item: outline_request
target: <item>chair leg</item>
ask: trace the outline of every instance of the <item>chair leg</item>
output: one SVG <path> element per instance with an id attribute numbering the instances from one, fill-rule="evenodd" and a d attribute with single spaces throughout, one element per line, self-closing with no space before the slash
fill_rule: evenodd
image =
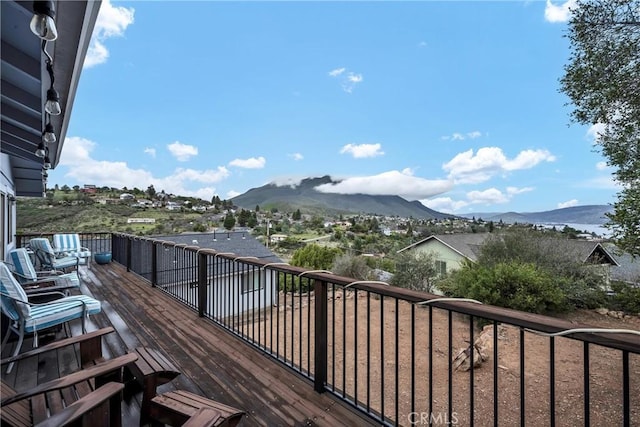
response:
<path id="1" fill-rule="evenodd" d="M 24 330 L 22 327 L 19 332 L 19 338 L 13 353 L 11 357 L 13 357 L 17 355 L 20 351 L 24 338 Z M 13 367 L 15 362 L 11 362 L 8 366 L 6 371 L 6 375 L 10 373 Z"/>

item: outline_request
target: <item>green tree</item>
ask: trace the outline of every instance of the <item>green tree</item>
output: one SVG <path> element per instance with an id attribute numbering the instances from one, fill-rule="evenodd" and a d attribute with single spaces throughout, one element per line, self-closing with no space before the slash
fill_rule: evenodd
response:
<path id="1" fill-rule="evenodd" d="M 153 199 L 155 197 L 156 193 L 156 191 L 153 185 L 151 185 L 147 188 L 146 193 L 150 199 Z"/>
<path id="2" fill-rule="evenodd" d="M 310 244 L 294 252 L 291 261 L 291 265 L 314 269 L 329 270 L 332 266 L 335 258 L 343 252 L 340 249 L 321 246 L 316 244 Z"/>
<path id="3" fill-rule="evenodd" d="M 561 89 L 570 99 L 573 104 L 572 121 L 589 126 L 598 125 L 595 142 L 601 149 L 609 165 L 615 168 L 614 177 L 622 186 L 613 213 L 609 214 L 609 226 L 620 247 L 633 254 L 640 255 L 640 169 L 640 97 L 638 93 L 638 77 L 640 73 L 640 0 L 578 0 L 570 18 L 567 36 L 571 44 L 571 54 L 561 81 Z"/>
<path id="4" fill-rule="evenodd" d="M 301 219 L 301 214 L 300 209 L 295 209 L 297 210 L 293 213 L 292 218 L 293 220 L 297 220 L 296 221 Z"/>
<path id="5" fill-rule="evenodd" d="M 400 287 L 428 292 L 432 291 L 434 286 L 434 282 L 437 276 L 434 259 L 432 254 L 422 251 L 405 251 L 400 254 L 396 260 L 395 272 L 391 280 L 392 285 Z"/>
<path id="6" fill-rule="evenodd" d="M 235 226 L 236 220 L 234 216 L 230 211 L 229 213 L 227 213 L 224 219 L 223 225 L 225 229 L 230 230 Z"/>

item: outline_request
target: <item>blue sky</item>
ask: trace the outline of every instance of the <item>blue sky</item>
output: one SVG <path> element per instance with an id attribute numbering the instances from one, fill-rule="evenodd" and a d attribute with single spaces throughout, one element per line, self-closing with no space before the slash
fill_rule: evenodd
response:
<path id="1" fill-rule="evenodd" d="M 343 182 L 319 190 L 344 193 L 395 194 L 443 212 L 540 211 L 561 207 L 613 203 L 617 189 L 605 160 L 593 146 L 597 128 L 570 124 L 568 100 L 559 90 L 559 81 L 569 54 L 566 20 L 571 1 L 565 3 L 544 1 L 402 2 L 224 2 L 104 1 L 79 85 L 60 164 L 49 175 L 49 185 L 91 185 L 145 189 L 151 184 L 158 191 L 210 199 L 214 194 L 226 199 L 271 182 L 293 184 L 306 177 L 329 175 Z"/>

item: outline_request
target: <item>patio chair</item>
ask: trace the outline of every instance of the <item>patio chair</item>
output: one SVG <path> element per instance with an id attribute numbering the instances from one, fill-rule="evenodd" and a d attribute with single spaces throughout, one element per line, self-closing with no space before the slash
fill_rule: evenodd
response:
<path id="1" fill-rule="evenodd" d="M 21 348 L 25 334 L 34 333 L 33 347 L 38 347 L 38 332 L 54 326 L 64 325 L 71 320 L 82 319 L 82 331 L 86 332 L 85 319 L 89 315 L 99 313 L 101 309 L 101 302 L 85 295 L 66 296 L 62 293 L 58 293 L 62 298 L 49 302 L 38 304 L 30 303 L 25 292 L 8 268 L 6 264 L 0 263 L 0 308 L 3 314 L 9 318 L 9 326 L 1 346 L 5 346 L 11 333 L 18 334 L 18 341 L 12 356 L 17 355 Z M 10 363 L 6 373 L 11 371 L 14 363 Z"/>
<path id="2" fill-rule="evenodd" d="M 53 239 L 53 251 L 59 256 L 75 256 L 79 258 L 81 264 L 85 264 L 90 268 L 90 261 L 92 254 L 89 249 L 81 245 L 79 234 L 74 233 L 66 234 L 54 234 Z"/>
<path id="3" fill-rule="evenodd" d="M 79 257 L 75 256 L 58 256 L 51 245 L 51 244 L 47 238 L 33 238 L 29 243 L 31 250 L 33 250 L 42 268 L 54 270 L 63 271 L 68 268 L 75 267 L 76 271 L 78 269 L 79 261 Z"/>
<path id="4" fill-rule="evenodd" d="M 128 354 L 112 359 L 105 360 L 102 355 L 102 336 L 112 332 L 114 328 L 106 328 L 61 340 L 1 361 L 2 365 L 24 360 L 44 354 L 58 352 L 75 345 L 79 345 L 80 370 L 20 392 L 15 391 L 10 385 L 3 381 L 1 385 L 0 415 L 3 425 L 20 426 L 44 425 L 56 427 L 66 425 L 120 426 L 122 422 L 121 411 L 122 391 L 125 386 L 122 382 L 123 378 L 123 367 L 135 361 L 138 355 Z"/>
<path id="5" fill-rule="evenodd" d="M 10 262 L 8 264 L 14 275 L 22 286 L 27 289 L 30 288 L 34 289 L 37 288 L 47 291 L 47 287 L 53 286 L 59 289 L 65 289 L 67 294 L 69 289 L 80 287 L 80 278 L 77 271 L 73 271 L 69 273 L 64 273 L 56 271 L 36 271 L 29 255 L 25 248 L 19 248 L 9 251 L 9 258 Z"/>

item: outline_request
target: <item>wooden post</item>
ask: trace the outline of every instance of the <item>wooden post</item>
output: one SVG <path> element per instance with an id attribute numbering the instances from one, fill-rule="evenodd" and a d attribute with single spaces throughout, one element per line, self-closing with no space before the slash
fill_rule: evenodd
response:
<path id="1" fill-rule="evenodd" d="M 314 390 L 319 393 L 325 392 L 325 385 L 327 378 L 327 344 L 328 317 L 327 304 L 328 285 L 326 281 L 314 280 L 315 308 L 315 334 L 314 339 L 315 349 Z"/>
<path id="2" fill-rule="evenodd" d="M 199 317 L 204 317 L 205 307 L 206 309 L 207 303 L 208 286 L 207 279 L 207 262 L 208 258 L 206 253 L 202 252 L 203 253 L 197 253 L 198 273 L 198 313 Z"/>

